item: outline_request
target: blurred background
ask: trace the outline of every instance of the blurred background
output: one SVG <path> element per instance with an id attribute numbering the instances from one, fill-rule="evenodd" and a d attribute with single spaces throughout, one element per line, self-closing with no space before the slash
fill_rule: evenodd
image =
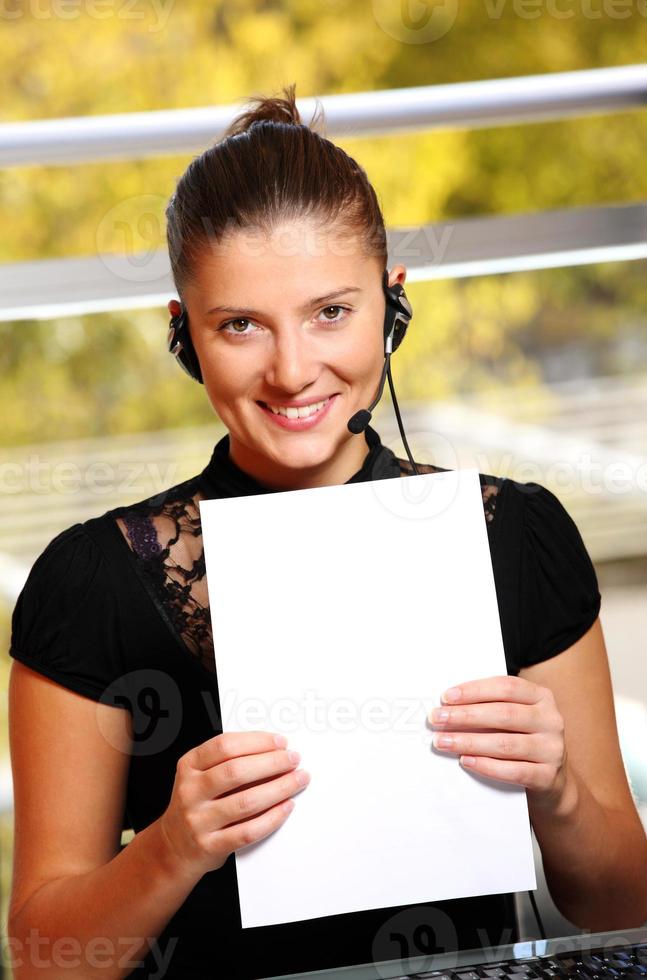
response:
<path id="1" fill-rule="evenodd" d="M 11 869 L 12 794 L 5 719 L 11 611 L 34 558 L 61 529 L 120 504 L 138 500 L 199 472 L 224 431 L 201 387 L 184 375 L 166 351 L 167 300 L 175 296 L 166 263 L 164 208 L 189 160 L 218 137 L 221 119 L 147 114 L 216 106 L 233 116 L 253 94 L 273 94 L 295 81 L 297 100 L 330 99 L 329 135 L 362 164 L 376 188 L 389 232 L 390 264 L 404 262 L 415 318 L 391 368 L 410 445 L 417 459 L 544 483 L 558 495 L 576 521 L 597 569 L 625 765 L 641 812 L 647 807 L 647 169 L 643 163 L 647 134 L 647 6 L 640 0 L 450 0 L 441 3 L 376 0 L 236 0 L 228 3 L 193 0 L 4 0 L 0 8 L 0 211 L 0 396 L 2 461 L 0 467 L 0 711 L 0 849 L 3 930 Z M 398 125 L 380 95 L 418 88 L 423 109 L 410 126 Z M 384 442 L 404 457 L 387 391 L 373 421 Z M 550 935 L 574 933 L 543 895 L 541 906 Z M 519 915 L 530 936 L 535 928 L 521 902 Z M 182 137 L 183 120 L 201 130 Z M 383 121 L 366 125 L 371 106 Z M 512 84 L 487 87 L 496 78 Z"/>

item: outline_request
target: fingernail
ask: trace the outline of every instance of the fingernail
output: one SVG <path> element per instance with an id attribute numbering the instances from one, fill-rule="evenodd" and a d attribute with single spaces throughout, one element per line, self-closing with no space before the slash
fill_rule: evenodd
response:
<path id="1" fill-rule="evenodd" d="M 295 751 L 289 751 L 288 754 L 288 758 L 291 763 L 298 763 L 301 757 L 299 753 Z"/>
<path id="2" fill-rule="evenodd" d="M 461 764 L 468 766 L 474 765 L 476 760 L 475 757 L 468 755 L 462 755 L 460 759 Z"/>
<path id="3" fill-rule="evenodd" d="M 442 700 L 447 701 L 455 701 L 459 699 L 461 695 L 461 691 L 460 687 L 452 687 L 443 693 Z"/>
<path id="4" fill-rule="evenodd" d="M 449 710 L 436 708 L 432 710 L 431 719 L 432 723 L 441 723 L 446 722 L 449 718 Z"/>
<path id="5" fill-rule="evenodd" d="M 274 735 L 274 741 L 277 746 L 284 749 L 287 745 L 287 738 L 282 735 Z"/>
<path id="6" fill-rule="evenodd" d="M 310 778 L 310 774 L 305 770 L 301 770 L 296 773 L 296 777 L 297 781 L 300 785 L 304 785 L 308 782 Z"/>
<path id="7" fill-rule="evenodd" d="M 439 747 L 450 747 L 454 745 L 454 739 L 451 735 L 440 734 L 434 736 L 434 746 Z"/>

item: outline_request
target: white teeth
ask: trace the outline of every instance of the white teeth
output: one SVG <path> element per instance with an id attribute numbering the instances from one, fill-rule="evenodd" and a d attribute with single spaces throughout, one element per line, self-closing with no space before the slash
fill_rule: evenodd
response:
<path id="1" fill-rule="evenodd" d="M 318 411 L 326 404 L 329 399 L 325 400 L 301 407 L 290 407 L 276 406 L 268 404 L 268 408 L 275 414 L 280 414 L 290 419 L 305 418 Z"/>

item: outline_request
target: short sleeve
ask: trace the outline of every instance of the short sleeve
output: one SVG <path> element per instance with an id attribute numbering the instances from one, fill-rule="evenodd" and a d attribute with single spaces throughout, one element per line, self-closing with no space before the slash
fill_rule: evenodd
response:
<path id="1" fill-rule="evenodd" d="M 107 687 L 123 676 L 121 639 L 114 591 L 111 587 L 103 553 L 81 524 L 75 524 L 53 538 L 33 564 L 12 613 L 10 656 L 69 689 L 97 701 L 102 700 Z M 120 707 L 119 697 L 113 702 L 108 691 L 105 701 Z"/>
<path id="2" fill-rule="evenodd" d="M 521 551 L 520 584 L 520 632 L 519 667 L 528 666 L 553 657 L 575 643 L 592 625 L 599 614 L 601 599 L 595 570 L 576 524 L 555 494 L 535 482 L 516 485 L 524 500 Z"/>

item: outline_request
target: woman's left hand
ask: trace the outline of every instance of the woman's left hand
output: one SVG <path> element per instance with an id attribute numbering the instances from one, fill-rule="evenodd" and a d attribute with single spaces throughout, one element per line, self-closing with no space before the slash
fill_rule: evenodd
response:
<path id="1" fill-rule="evenodd" d="M 443 706 L 433 709 L 429 717 L 436 730 L 433 742 L 435 748 L 459 754 L 461 763 L 465 768 L 500 781 L 522 785 L 526 788 L 529 801 L 541 807 L 556 807 L 562 798 L 568 781 L 563 719 L 550 689 L 514 675 L 505 675 L 465 682 L 445 692 L 442 696 Z M 477 732 L 472 729 L 493 729 L 487 732 Z"/>

